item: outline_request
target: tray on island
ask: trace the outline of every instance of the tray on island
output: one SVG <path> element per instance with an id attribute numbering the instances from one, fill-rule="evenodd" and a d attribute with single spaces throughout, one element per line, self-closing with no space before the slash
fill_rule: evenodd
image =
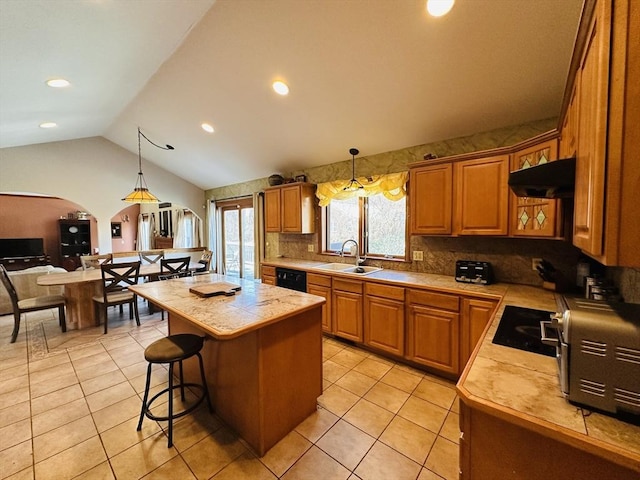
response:
<path id="1" fill-rule="evenodd" d="M 222 282 L 214 282 L 195 286 L 190 288 L 189 291 L 201 297 L 208 297 L 220 295 L 230 296 L 235 294 L 237 291 L 241 290 L 241 286 L 232 283 Z"/>

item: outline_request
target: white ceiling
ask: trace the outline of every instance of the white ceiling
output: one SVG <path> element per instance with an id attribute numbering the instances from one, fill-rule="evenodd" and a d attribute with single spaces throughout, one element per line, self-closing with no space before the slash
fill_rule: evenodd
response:
<path id="1" fill-rule="evenodd" d="M 137 126 L 158 144 L 172 143 L 176 150 L 167 153 L 143 142 L 143 159 L 153 162 L 204 189 L 242 182 L 283 172 L 350 159 L 348 148 L 357 147 L 364 156 L 558 115 L 583 0 L 458 0 L 450 14 L 440 19 L 427 16 L 424 0 L 0 0 L 0 148 L 101 135 L 137 154 Z M 271 81 L 281 78 L 289 84 L 292 93 L 282 98 L 271 90 Z M 71 80 L 71 88 L 51 89 L 43 82 L 58 75 Z M 206 120 L 216 128 L 215 134 L 206 134 L 199 125 Z M 58 128 L 46 130 L 37 127 L 43 121 L 57 121 Z"/>

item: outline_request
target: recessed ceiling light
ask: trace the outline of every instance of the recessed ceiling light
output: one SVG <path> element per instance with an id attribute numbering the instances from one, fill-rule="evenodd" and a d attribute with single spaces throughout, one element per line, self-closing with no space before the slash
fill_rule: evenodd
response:
<path id="1" fill-rule="evenodd" d="M 205 132 L 209 133 L 213 133 L 214 131 L 214 127 L 211 125 L 207 123 L 203 123 L 202 122 L 201 127 Z"/>
<path id="2" fill-rule="evenodd" d="M 427 0 L 427 4 L 426 7 L 429 14 L 435 17 L 440 17 L 446 15 L 452 8 L 454 4 L 455 0 Z"/>
<path id="3" fill-rule="evenodd" d="M 289 87 L 284 82 L 280 81 L 275 81 L 272 86 L 275 92 L 283 96 L 287 95 L 289 92 Z"/>
<path id="4" fill-rule="evenodd" d="M 66 87 L 70 85 L 70 83 L 68 80 L 61 78 L 54 78 L 56 79 L 51 79 L 46 82 L 47 85 L 54 88 L 62 88 Z"/>
<path id="5" fill-rule="evenodd" d="M 44 122 L 39 125 L 39 127 L 44 129 L 53 128 L 57 127 L 57 124 L 54 122 Z"/>

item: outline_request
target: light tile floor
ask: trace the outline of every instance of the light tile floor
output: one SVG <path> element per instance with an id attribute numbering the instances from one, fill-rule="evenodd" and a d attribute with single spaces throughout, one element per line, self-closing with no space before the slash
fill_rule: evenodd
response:
<path id="1" fill-rule="evenodd" d="M 107 336 L 98 328 L 61 334 L 54 311 L 28 313 L 16 343 L 9 344 L 13 316 L 0 316 L 0 478 L 5 479 L 216 479 L 274 479 L 425 480 L 458 478 L 458 400 L 452 383 L 327 337 L 323 340 L 324 392 L 318 401 L 318 410 L 259 459 L 238 436 L 204 408 L 180 419 L 174 426 L 174 446 L 167 449 L 166 424 L 145 419 L 141 433 L 136 430 L 146 370 L 143 348 L 166 334 L 166 322 L 160 320 L 160 314 L 146 315 L 147 307 L 140 303 L 142 327 L 129 320 L 126 309 L 123 319 L 114 308 Z M 153 387 L 157 392 L 166 380 L 166 370 L 154 370 Z"/>

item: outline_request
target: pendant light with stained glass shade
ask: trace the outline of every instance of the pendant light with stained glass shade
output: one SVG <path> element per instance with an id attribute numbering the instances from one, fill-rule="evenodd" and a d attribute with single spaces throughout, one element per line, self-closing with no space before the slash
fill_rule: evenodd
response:
<path id="1" fill-rule="evenodd" d="M 141 150 L 141 137 L 143 138 L 156 147 L 165 150 L 174 150 L 173 146 L 167 144 L 163 146 L 154 143 L 142 133 L 138 126 L 138 148 L 139 170 L 137 179 L 133 191 L 124 198 L 122 200 L 129 203 L 158 203 L 159 199 L 149 191 L 143 175 L 141 163 L 142 163 Z"/>

